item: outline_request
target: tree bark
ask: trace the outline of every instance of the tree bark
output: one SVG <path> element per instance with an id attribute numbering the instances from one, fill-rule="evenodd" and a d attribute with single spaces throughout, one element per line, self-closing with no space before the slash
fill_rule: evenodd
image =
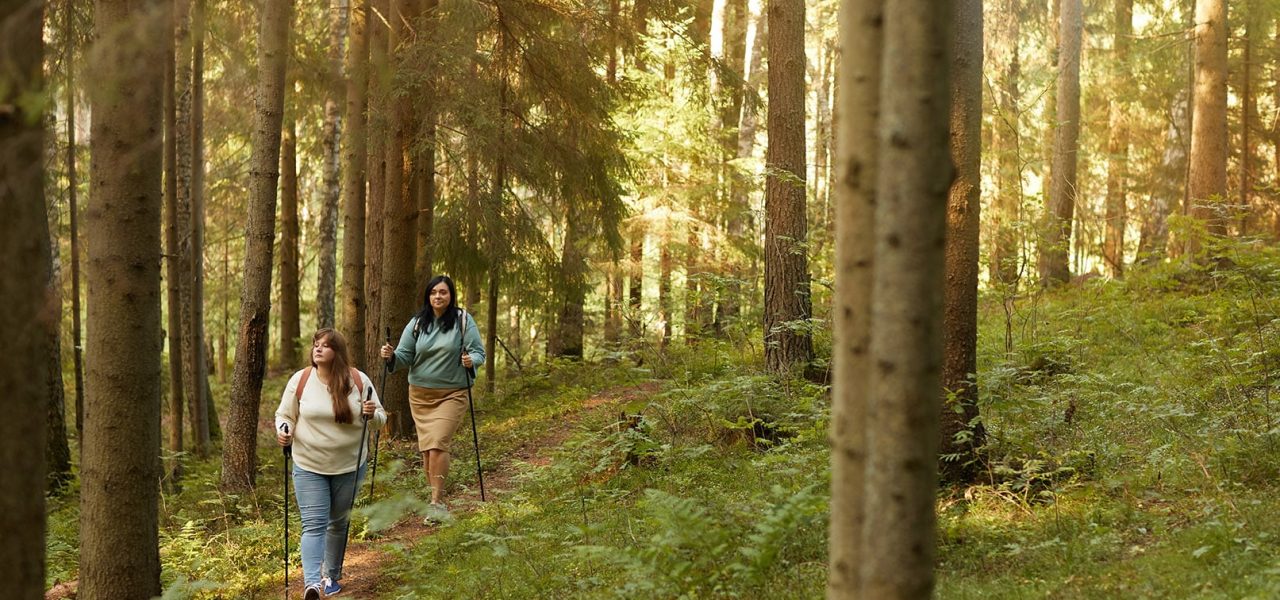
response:
<path id="1" fill-rule="evenodd" d="M 385 340 L 387 328 L 402 325 L 382 319 L 383 214 L 386 194 L 386 143 L 373 142 L 368 144 L 368 195 L 366 201 L 365 244 L 366 348 L 366 365 L 382 364 L 378 351 Z M 368 140 L 384 140 L 388 131 L 388 93 L 389 89 L 388 26 L 389 0 L 370 0 L 370 13 L 368 17 L 370 59 Z"/>
<path id="2" fill-rule="evenodd" d="M 349 25 L 349 42 L 346 55 L 346 134 L 342 139 L 343 268 L 342 275 L 342 313 L 341 326 L 349 342 L 351 356 L 358 366 L 366 370 L 378 363 L 366 363 L 366 307 L 364 281 L 365 276 L 366 178 L 368 159 L 368 138 L 367 121 L 369 77 L 369 0 L 356 0 L 351 6 Z"/>
<path id="3" fill-rule="evenodd" d="M 340 143 L 342 132 L 341 98 L 344 94 L 342 62 L 347 24 L 346 3 L 339 0 L 331 0 L 329 25 L 328 74 L 324 104 L 324 121 L 322 129 L 323 164 L 322 171 L 323 184 L 319 228 L 319 242 L 317 296 L 317 329 L 333 327 L 335 322 L 335 302 L 337 271 L 337 225 L 341 187 L 339 163 L 341 158 Z"/>
<path id="4" fill-rule="evenodd" d="M 69 33 L 74 31 L 73 19 L 75 4 L 67 1 L 63 6 L 64 49 L 64 65 L 67 75 L 65 91 L 67 118 L 67 153 L 66 164 L 68 183 L 68 191 L 72 292 L 71 304 L 72 314 L 72 337 L 75 390 L 75 424 L 77 440 L 82 439 L 83 431 L 83 399 L 84 395 L 82 329 L 81 325 L 80 282 L 80 252 L 78 192 L 79 188 L 76 163 L 78 145 L 76 140 L 75 65 L 74 47 L 76 36 Z"/>
<path id="5" fill-rule="evenodd" d="M 1065 283 L 1070 278 L 1069 251 L 1071 247 L 1076 195 L 1077 191 L 1078 145 L 1080 129 L 1080 64 L 1083 21 L 1082 0 L 1061 0 L 1060 9 L 1059 36 L 1061 45 L 1058 58 L 1058 86 L 1056 102 L 1056 128 L 1046 229 L 1040 254 L 1040 271 L 1043 285 Z"/>
<path id="6" fill-rule="evenodd" d="M 1129 143 L 1127 112 L 1123 82 L 1129 77 L 1129 49 L 1133 31 L 1132 21 L 1133 0 L 1116 0 L 1114 8 L 1115 23 L 1114 28 L 1113 86 L 1109 109 L 1109 128 L 1106 212 L 1105 216 L 1106 228 L 1103 257 L 1113 277 L 1123 276 L 1124 266 L 1124 236 L 1127 223 L 1127 170 Z"/>
<path id="7" fill-rule="evenodd" d="M 294 117 L 294 110 L 290 107 L 287 121 L 283 128 L 280 146 L 280 206 L 281 228 L 279 277 L 280 325 L 280 354 L 278 362 L 281 368 L 291 369 L 299 366 L 304 359 L 300 350 L 300 249 L 299 194 L 296 146 L 296 121 Z"/>
<path id="8" fill-rule="evenodd" d="M 24 413 L 45 416 L 50 402 L 47 378 L 31 376 L 48 370 L 50 334 L 61 315 L 49 285 L 51 260 L 44 187 L 44 113 L 40 103 L 21 102 L 21 98 L 46 94 L 43 78 L 43 2 L 11 2 L 0 4 L 0 23 L 6 24 L 6 35 L 0 38 L 0 68 L 6 83 L 0 90 L 0 130 L 0 205 L 5 206 L 6 234 L 0 237 L 0 264 L 4 264 L 5 276 L 0 278 L 0 324 L 7 336 L 10 346 L 4 369 L 0 369 L 0 384 L 5 391 L 8 407 L 22 407 Z M 9 418 L 0 423 L 0 501 L 0 553 L 0 573 L 11 596 L 25 600 L 42 599 L 45 587 L 45 471 L 47 423 L 39 418 Z"/>
<path id="9" fill-rule="evenodd" d="M 260 22 L 258 57 L 258 80 L 251 141 L 252 151 L 250 166 L 251 195 L 249 203 L 244 281 L 241 291 L 240 327 L 236 349 L 230 408 L 224 437 L 222 487 L 228 491 L 243 490 L 254 487 L 257 469 L 256 442 L 261 389 L 266 367 L 267 328 L 270 310 L 270 287 L 277 189 L 285 90 L 285 81 L 292 0 L 263 0 Z"/>
<path id="10" fill-rule="evenodd" d="M 870 362 L 870 389 L 867 417 L 866 515 L 862 571 L 863 597 L 890 599 L 929 598 L 934 590 L 936 473 L 942 361 L 942 304 L 944 231 L 948 189 L 953 179 L 948 153 L 948 119 L 950 48 L 948 25 L 954 14 L 951 1 L 902 0 L 886 3 L 879 159 L 887 168 L 878 170 L 875 215 L 875 265 L 872 287 Z"/>
<path id="11" fill-rule="evenodd" d="M 1021 67 L 1019 42 L 1021 27 L 1021 0 L 1008 0 L 1003 4 L 992 36 L 998 81 L 998 111 L 992 131 L 991 152 L 997 159 L 997 187 L 993 219 L 994 237 L 990 267 L 990 281 L 1006 285 L 1017 285 L 1021 271 L 1019 222 L 1023 195 L 1020 126 L 1020 89 Z"/>
<path id="12" fill-rule="evenodd" d="M 765 286 L 764 337 L 766 366 L 774 374 L 784 374 L 796 367 L 805 367 L 812 358 L 812 342 L 806 328 L 795 328 L 792 324 L 809 318 L 811 313 L 808 270 L 805 177 L 805 53 L 804 42 L 805 8 L 803 0 L 768 0 L 769 29 L 767 37 L 769 61 L 768 74 L 768 146 L 766 160 Z"/>
<path id="13" fill-rule="evenodd" d="M 48 404 L 46 412 L 47 428 L 45 458 L 46 490 L 51 494 L 59 493 L 71 479 L 71 459 L 67 436 L 65 414 L 66 410 L 60 340 L 61 330 L 60 316 L 51 320 L 47 327 L 48 351 L 45 365 Z M 57 258 L 59 245 L 51 225 L 56 227 L 58 220 L 56 209 L 50 204 L 50 210 L 46 217 L 52 219 L 45 223 L 45 241 L 49 248 L 47 257 L 49 278 L 45 284 L 48 288 L 48 295 L 54 306 L 61 308 L 62 302 L 60 287 L 61 276 Z"/>
<path id="14" fill-rule="evenodd" d="M 1188 183 L 1191 216 L 1204 222 L 1210 235 L 1221 236 L 1226 234 L 1226 217 L 1222 206 L 1226 198 L 1228 140 L 1227 123 L 1227 6 L 1225 0 L 1196 0 L 1194 55 L 1195 68 L 1189 178 Z M 1191 234 L 1186 241 L 1185 250 L 1189 256 L 1195 256 L 1200 250 L 1202 240 Z"/>
<path id="15" fill-rule="evenodd" d="M 189 355 L 193 377 L 192 395 L 193 419 L 197 457 L 204 458 L 208 454 L 213 432 L 219 429 L 215 410 L 209 389 L 204 320 L 204 244 L 205 216 L 204 177 L 204 88 L 203 84 L 205 1 L 196 0 L 192 21 L 193 48 L 191 134 L 191 228 L 190 277 L 192 293 L 192 325 L 187 334 L 193 340 L 192 351 Z"/>
<path id="16" fill-rule="evenodd" d="M 557 329 L 550 339 L 548 354 L 552 356 L 580 359 L 584 356 L 584 306 L 586 291 L 585 279 L 587 268 L 586 255 L 583 250 L 586 234 L 582 231 L 584 218 L 571 209 L 565 214 L 565 234 L 562 247 L 559 296 L 560 306 Z M 496 350 L 490 350 L 497 356 Z"/>
<path id="17" fill-rule="evenodd" d="M 163 97 L 164 127 L 164 186 L 166 291 L 169 364 L 169 411 L 168 436 L 169 450 L 176 455 L 184 451 L 185 405 L 185 386 L 183 376 L 183 334 L 180 283 L 182 276 L 180 261 L 177 180 L 177 124 L 175 94 L 176 53 L 174 27 L 169 23 L 165 40 L 166 66 Z M 181 460 L 175 457 L 166 468 L 169 485 L 176 488 L 184 473 Z"/>
<path id="18" fill-rule="evenodd" d="M 644 322 L 642 314 L 643 271 L 644 245 L 646 230 L 643 222 L 636 222 L 633 227 L 630 250 L 629 270 L 628 305 L 627 316 L 630 337 L 634 340 L 640 340 L 644 334 Z"/>
<path id="19" fill-rule="evenodd" d="M 731 246 L 736 246 L 740 250 L 732 254 L 728 261 L 730 265 L 730 278 L 719 301 L 721 317 L 717 320 L 722 323 L 730 322 L 740 316 L 744 281 L 746 276 L 741 249 L 753 244 L 748 240 L 747 233 L 750 212 L 749 195 L 751 186 L 750 175 L 738 166 L 731 171 L 730 198 L 727 220 L 727 236 Z M 736 160 L 741 163 L 752 156 L 757 128 L 758 98 L 762 44 L 759 39 L 764 20 L 761 0 L 747 0 L 746 30 L 744 36 L 743 65 L 742 71 L 743 85 L 737 128 Z"/>
<path id="20" fill-rule="evenodd" d="M 981 0 L 953 0 L 955 14 L 952 23 L 952 46 L 950 144 L 955 173 L 948 195 L 946 225 L 943 337 L 942 406 L 940 413 L 940 476 L 947 483 L 963 483 L 973 481 L 978 471 L 977 449 L 985 443 L 985 430 L 978 420 L 977 355 L 977 332 L 981 174 L 981 148 L 984 26 Z"/>
<path id="21" fill-rule="evenodd" d="M 866 494 L 864 486 L 867 453 L 866 438 L 868 390 L 871 362 L 869 357 L 871 293 L 875 263 L 874 213 L 876 202 L 881 70 L 884 18 L 884 0 L 857 0 L 842 2 L 838 14 L 841 61 L 837 74 L 835 161 L 838 176 L 836 189 L 835 288 L 832 311 L 834 324 L 832 409 L 831 420 L 831 490 L 827 598 L 831 600 L 861 600 L 861 566 L 868 549 L 863 548 Z"/>
<path id="22" fill-rule="evenodd" d="M 390 130 L 387 136 L 386 161 L 386 196 L 383 208 L 382 316 L 395 322 L 406 320 L 416 311 L 414 278 L 417 207 L 415 194 L 411 193 L 411 175 L 414 167 L 410 147 L 412 136 L 409 97 L 403 96 L 395 99 L 390 109 Z M 408 402 L 408 383 L 403 371 L 388 378 L 382 401 L 392 415 L 389 432 L 396 438 L 411 439 L 415 432 Z M 407 22 L 416 16 L 417 3 L 413 0 L 391 0 L 391 27 L 387 50 L 392 57 L 403 44 L 407 44 L 410 33 Z"/>
<path id="23" fill-rule="evenodd" d="M 659 344 L 660 348 L 665 348 L 672 335 L 672 316 L 671 280 L 673 257 L 670 247 L 671 241 L 670 236 L 671 222 L 667 221 L 663 226 L 662 241 L 660 248 L 659 263 L 659 281 L 658 298 L 659 318 L 662 328 Z"/>
<path id="24" fill-rule="evenodd" d="M 1239 200 L 1237 209 L 1240 213 L 1239 235 L 1244 236 L 1249 235 L 1253 220 L 1252 189 L 1254 149 L 1252 130 L 1257 118 L 1255 94 L 1253 88 L 1253 37 L 1258 29 L 1258 20 L 1256 3 L 1250 0 L 1245 5 L 1245 28 L 1242 42 L 1244 46 L 1241 70 L 1241 144 Z"/>
<path id="25" fill-rule="evenodd" d="M 96 49 L 90 54 L 95 81 L 90 89 L 92 110 L 90 200 L 86 215 L 89 262 L 86 271 L 87 322 L 85 426 L 81 466 L 79 597 L 91 600 L 107 598 L 149 598 L 161 594 L 158 528 L 158 502 L 161 365 L 160 295 L 161 149 L 161 105 L 165 40 L 172 32 L 160 1 L 98 0 L 95 4 Z M 41 520 L 32 518 L 23 528 Z"/>

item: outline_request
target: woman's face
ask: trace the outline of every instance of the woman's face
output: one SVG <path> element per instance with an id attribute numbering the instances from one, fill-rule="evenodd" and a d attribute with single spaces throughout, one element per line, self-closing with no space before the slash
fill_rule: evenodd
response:
<path id="1" fill-rule="evenodd" d="M 438 314 L 442 314 L 451 302 L 451 296 L 447 284 L 442 281 L 431 289 L 429 295 L 429 301 L 434 311 Z"/>
<path id="2" fill-rule="evenodd" d="M 329 336 L 326 336 L 313 342 L 312 358 L 315 365 L 327 365 L 333 362 L 335 355 L 335 351 L 330 344 Z"/>

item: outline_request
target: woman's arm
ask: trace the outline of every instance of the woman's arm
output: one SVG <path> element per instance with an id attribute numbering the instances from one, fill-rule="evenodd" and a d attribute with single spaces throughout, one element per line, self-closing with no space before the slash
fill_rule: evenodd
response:
<path id="1" fill-rule="evenodd" d="M 402 368 L 408 368 L 412 366 L 416 349 L 416 339 L 414 335 L 415 318 L 410 320 L 404 329 L 394 353 L 394 362 L 392 370 L 393 372 Z"/>
<path id="2" fill-rule="evenodd" d="M 302 371 L 298 371 L 290 378 L 283 392 L 280 403 L 275 413 L 275 428 L 277 432 L 281 432 L 281 425 L 286 424 L 291 434 L 296 428 L 298 413 L 297 387 L 300 383 Z"/>
<path id="3" fill-rule="evenodd" d="M 466 327 L 464 331 L 464 345 L 472 360 L 473 368 L 477 368 L 485 363 L 486 357 L 485 349 L 475 321 L 470 314 L 466 314 Z"/>

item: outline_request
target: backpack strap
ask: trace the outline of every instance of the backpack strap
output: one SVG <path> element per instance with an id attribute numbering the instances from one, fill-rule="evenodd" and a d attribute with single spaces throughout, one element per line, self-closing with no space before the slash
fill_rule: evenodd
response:
<path id="1" fill-rule="evenodd" d="M 298 402 L 300 402 L 303 392 L 312 372 L 313 368 L 309 366 L 303 369 L 301 378 L 295 390 L 295 397 Z"/>
<path id="2" fill-rule="evenodd" d="M 360 377 L 360 372 L 354 366 L 350 371 L 351 376 L 359 392 L 360 402 L 364 402 L 364 385 L 363 378 Z"/>

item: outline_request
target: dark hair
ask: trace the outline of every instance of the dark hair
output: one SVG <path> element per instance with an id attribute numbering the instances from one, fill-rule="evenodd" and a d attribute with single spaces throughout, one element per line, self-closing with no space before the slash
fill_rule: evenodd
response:
<path id="1" fill-rule="evenodd" d="M 415 315 L 416 321 L 414 333 L 416 337 L 419 333 L 430 331 L 434 325 L 438 325 L 441 332 L 448 332 L 453 328 L 458 319 L 459 308 L 457 302 L 457 294 L 454 282 L 451 278 L 445 275 L 438 275 L 430 280 L 427 284 L 424 292 L 422 306 L 419 312 Z M 430 303 L 431 290 L 442 282 L 446 284 L 450 294 L 449 304 L 443 314 L 437 319 Z"/>
<path id="2" fill-rule="evenodd" d="M 354 384 L 350 366 L 351 362 L 347 342 L 344 336 L 336 330 L 328 328 L 324 328 L 317 331 L 313 336 L 312 342 L 313 346 L 322 341 L 327 343 L 334 352 L 334 358 L 330 373 L 331 380 L 329 388 L 333 405 L 334 417 L 336 423 L 350 424 L 354 421 L 348 398 Z M 311 363 L 313 368 L 317 367 L 313 358 Z"/>

